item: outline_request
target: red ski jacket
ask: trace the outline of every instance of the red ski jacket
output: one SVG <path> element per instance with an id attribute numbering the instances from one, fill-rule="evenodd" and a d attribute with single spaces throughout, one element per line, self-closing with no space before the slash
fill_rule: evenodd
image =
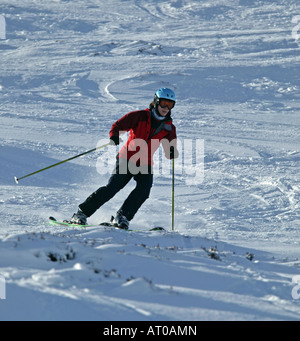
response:
<path id="1" fill-rule="evenodd" d="M 166 157 L 170 159 L 170 147 L 173 146 L 177 149 L 176 137 L 176 129 L 172 122 L 171 117 L 169 120 L 163 121 L 157 129 L 151 127 L 151 113 L 149 108 L 144 110 L 134 111 L 127 114 L 118 120 L 113 124 L 109 133 L 110 137 L 115 136 L 130 131 L 128 141 L 121 149 L 119 153 L 119 157 L 129 160 L 137 165 L 153 165 L 153 156 L 155 152 L 159 147 L 160 143 L 162 143 Z"/>

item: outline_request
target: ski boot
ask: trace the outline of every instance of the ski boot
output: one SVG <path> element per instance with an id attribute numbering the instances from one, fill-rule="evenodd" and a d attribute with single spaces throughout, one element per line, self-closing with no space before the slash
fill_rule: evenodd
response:
<path id="1" fill-rule="evenodd" d="M 111 223 L 115 226 L 119 228 L 127 230 L 129 227 L 129 222 L 127 218 L 125 216 L 118 212 L 115 218 L 113 216 Z"/>
<path id="2" fill-rule="evenodd" d="M 87 223 L 87 217 L 79 208 L 77 212 L 78 213 L 74 213 L 71 219 L 67 221 L 63 221 L 72 224 L 82 225 L 86 225 Z"/>

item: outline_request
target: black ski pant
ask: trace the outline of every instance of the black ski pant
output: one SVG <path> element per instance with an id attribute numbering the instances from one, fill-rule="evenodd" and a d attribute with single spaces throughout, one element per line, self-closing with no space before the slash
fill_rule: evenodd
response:
<path id="1" fill-rule="evenodd" d="M 126 217 L 130 221 L 149 196 L 153 182 L 153 176 L 150 165 L 145 172 L 139 172 L 135 174 L 130 173 L 127 160 L 117 158 L 115 170 L 111 176 L 106 186 L 101 187 L 89 196 L 79 207 L 86 216 L 89 217 L 98 210 L 101 206 L 107 202 L 124 187 L 125 187 L 133 177 L 136 182 L 136 186 L 124 202 L 118 212 Z M 124 162 L 126 162 L 126 172 L 124 172 Z M 123 171 L 119 171 L 121 167 Z"/>

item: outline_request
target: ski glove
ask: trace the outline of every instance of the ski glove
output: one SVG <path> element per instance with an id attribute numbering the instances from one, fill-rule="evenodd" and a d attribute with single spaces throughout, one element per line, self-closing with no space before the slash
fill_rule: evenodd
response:
<path id="1" fill-rule="evenodd" d="M 120 140 L 119 136 L 114 135 L 110 137 L 110 144 L 113 145 L 119 145 L 120 141 Z"/>

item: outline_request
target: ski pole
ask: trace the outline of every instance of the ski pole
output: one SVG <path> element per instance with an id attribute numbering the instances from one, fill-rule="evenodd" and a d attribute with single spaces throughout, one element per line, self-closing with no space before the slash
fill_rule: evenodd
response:
<path id="1" fill-rule="evenodd" d="M 174 177 L 175 179 L 174 173 L 175 163 L 175 159 L 173 156 L 172 163 L 172 231 L 174 231 L 174 182 L 175 184 Z"/>
<path id="2" fill-rule="evenodd" d="M 110 142 L 108 143 L 103 145 L 92 149 L 80 154 L 67 159 L 54 164 L 36 171 L 21 177 L 20 178 L 14 177 L 15 182 L 18 184 L 20 180 L 25 178 L 43 171 L 59 165 L 74 159 L 89 153 L 93 152 L 97 150 L 105 147 L 109 145 L 110 143 Z"/>

